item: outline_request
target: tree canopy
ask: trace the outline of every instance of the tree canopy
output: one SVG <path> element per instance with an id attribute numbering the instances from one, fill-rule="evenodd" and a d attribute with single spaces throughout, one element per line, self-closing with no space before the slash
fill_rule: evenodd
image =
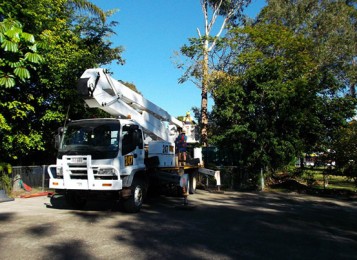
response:
<path id="1" fill-rule="evenodd" d="M 267 23 L 282 24 L 296 33 L 302 34 L 313 42 L 314 53 L 318 62 L 318 65 L 330 73 L 345 86 L 351 96 L 356 97 L 355 91 L 357 80 L 356 66 L 357 48 L 357 0 L 318 0 L 302 0 L 298 1 L 288 0 L 269 0 L 267 5 L 260 14 L 259 21 Z"/>
<path id="2" fill-rule="evenodd" d="M 213 137 L 216 143 L 225 153 L 231 164 L 238 166 L 240 170 L 256 174 L 261 169 L 274 171 L 287 165 L 304 152 L 325 150 L 330 147 L 339 129 L 347 125 L 347 120 L 353 116 L 355 111 L 356 100 L 350 95 L 344 95 L 349 87 L 346 73 L 350 68 L 335 65 L 351 63 L 350 49 L 346 48 L 343 53 L 340 49 L 340 54 L 326 59 L 328 49 L 324 41 L 318 41 L 313 32 L 300 31 L 293 28 L 284 23 L 288 17 L 282 15 L 278 22 L 267 15 L 269 9 L 274 14 L 275 3 L 288 1 L 268 1 L 268 6 L 263 11 L 258 21 L 252 25 L 241 28 L 233 28 L 223 41 L 222 51 L 225 55 L 221 65 L 215 70 L 215 80 L 211 87 L 215 103 L 213 111 L 213 117 L 216 126 Z M 341 39 L 340 45 L 347 41 L 354 45 L 350 39 Z M 316 50 L 327 48 L 317 55 Z M 324 13 L 326 9 L 317 9 Z M 334 31 L 335 27 L 329 30 Z"/>
<path id="3" fill-rule="evenodd" d="M 124 62 L 121 57 L 122 47 L 113 47 L 108 37 L 114 33 L 112 28 L 116 26 L 117 22 L 105 23 L 105 17 L 110 16 L 111 12 L 105 13 L 88 1 L 46 0 L 33 1 L 29 0 L 20 1 L 11 0 L 0 3 L 0 13 L 1 29 L 1 43 L 0 84 L 0 104 L 0 137 L 2 144 L 0 148 L 0 161 L 21 164 L 32 164 L 39 160 L 43 163 L 53 161 L 48 151 L 53 151 L 53 144 L 52 140 L 56 130 L 64 121 L 69 107 L 69 118 L 76 119 L 91 116 L 99 111 L 87 111 L 76 95 L 76 82 L 85 69 L 102 65 L 115 61 L 120 64 Z M 12 27 L 8 24 L 12 20 Z"/>

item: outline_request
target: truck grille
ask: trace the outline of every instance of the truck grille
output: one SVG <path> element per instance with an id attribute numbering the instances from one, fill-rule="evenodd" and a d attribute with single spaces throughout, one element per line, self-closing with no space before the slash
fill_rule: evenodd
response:
<path id="1" fill-rule="evenodd" d="M 67 166 L 68 172 L 70 174 L 70 178 L 73 179 L 87 179 L 88 177 L 88 165 L 87 167 L 88 162 L 88 158 L 85 156 L 70 156 L 68 157 L 64 156 L 64 162 Z"/>
<path id="2" fill-rule="evenodd" d="M 93 171 L 93 175 L 94 179 L 96 179 L 117 180 L 119 176 L 113 175 L 104 175 L 99 173 L 98 167 L 92 166 L 91 165 L 91 157 L 89 156 L 63 156 L 63 163 L 66 164 L 67 172 L 69 175 L 70 179 L 80 179 L 87 180 L 88 178 L 88 173 L 91 169 Z"/>

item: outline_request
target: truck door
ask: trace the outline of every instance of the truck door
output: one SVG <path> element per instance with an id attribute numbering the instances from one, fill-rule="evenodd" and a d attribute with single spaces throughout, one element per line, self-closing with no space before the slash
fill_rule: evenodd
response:
<path id="1" fill-rule="evenodd" d="M 142 132 L 137 125 L 124 125 L 122 130 L 121 141 L 121 153 L 122 155 L 120 161 L 121 174 L 125 175 L 129 175 L 133 171 L 138 169 L 142 169 L 145 167 L 144 162 L 144 155 L 145 157 L 144 149 Z"/>

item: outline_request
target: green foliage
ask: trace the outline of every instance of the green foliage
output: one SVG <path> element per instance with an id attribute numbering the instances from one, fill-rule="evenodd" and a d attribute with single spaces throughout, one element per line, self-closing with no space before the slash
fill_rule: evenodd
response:
<path id="1" fill-rule="evenodd" d="M 4 189 L 7 194 L 10 194 L 12 189 L 11 180 L 10 176 L 12 173 L 12 168 L 10 164 L 4 163 L 0 163 L 0 189 Z"/>
<path id="2" fill-rule="evenodd" d="M 10 17 L 0 22 L 0 41 L 1 45 L 0 50 L 1 57 L 0 62 L 0 120 L 0 136 L 2 145 L 0 149 L 3 154 L 0 158 L 7 161 L 18 158 L 18 154 L 25 153 L 28 149 L 35 148 L 42 149 L 41 134 L 36 131 L 32 131 L 26 130 L 26 134 L 22 131 L 19 125 L 23 124 L 22 129 L 25 125 L 24 123 L 28 119 L 28 115 L 35 112 L 34 106 L 30 103 L 33 99 L 33 95 L 27 95 L 25 99 L 22 99 L 21 95 L 12 95 L 9 93 L 18 93 L 19 89 L 16 88 L 16 84 L 19 85 L 29 81 L 31 75 L 30 71 L 34 69 L 40 63 L 44 61 L 40 54 L 36 53 L 37 49 L 35 38 L 32 34 L 24 32 L 22 23 Z M 6 180 L 7 176 L 3 174 L 2 176 L 4 183 L 8 184 Z"/>
<path id="3" fill-rule="evenodd" d="M 314 53 L 313 42 L 303 35 L 295 33 L 284 26 L 263 23 L 252 26 L 248 26 L 243 29 L 233 29 L 227 37 L 226 42 L 230 51 L 226 59 L 226 73 L 216 73 L 213 95 L 215 102 L 213 116 L 216 126 L 214 139 L 218 146 L 228 154 L 230 162 L 243 172 L 248 172 L 257 175 L 262 167 L 266 172 L 275 171 L 284 167 L 303 152 L 310 151 L 333 137 L 334 132 L 353 114 L 355 104 L 353 99 L 343 98 L 336 94 L 341 87 L 338 81 L 325 70 L 321 69 Z"/>
<path id="4" fill-rule="evenodd" d="M 252 0 L 223 0 L 225 1 L 219 0 L 207 0 L 207 4 L 211 6 L 213 10 L 218 10 L 219 15 L 221 15 L 226 16 L 231 15 L 230 19 L 230 23 L 234 24 L 235 23 L 241 18 L 243 10 L 243 8 L 249 5 L 251 1 Z"/>
<path id="5" fill-rule="evenodd" d="M 281 24 L 295 32 L 304 35 L 310 39 L 313 43 L 313 48 L 318 66 L 329 72 L 338 80 L 342 82 L 349 91 L 351 96 L 355 97 L 355 89 L 357 81 L 356 66 L 355 62 L 357 46 L 357 10 L 356 6 L 357 2 L 354 0 L 349 1 L 341 0 L 319 0 L 321 1 L 311 0 L 290 1 L 282 0 L 269 0 L 267 5 L 262 11 L 260 15 L 259 20 L 266 23 Z"/>
<path id="6" fill-rule="evenodd" d="M 311 52 L 315 54 L 316 67 L 319 72 L 319 85 L 324 88 L 320 93 L 325 98 L 321 99 L 319 107 L 321 121 L 324 127 L 321 132 L 324 134 L 324 140 L 319 139 L 320 150 L 325 152 L 328 148 L 336 152 L 332 153 L 338 165 L 338 171 L 342 171 L 346 175 L 354 176 L 356 171 L 354 163 L 355 159 L 348 151 L 356 151 L 355 147 L 350 146 L 353 141 L 351 137 L 351 132 L 353 128 L 351 124 L 346 128 L 346 118 L 351 118 L 354 113 L 353 109 L 356 104 L 356 90 L 357 76 L 356 72 L 357 28 L 357 2 L 354 0 L 350 1 L 336 0 L 338 1 L 324 0 L 319 1 L 309 0 L 294 1 L 276 0 L 270 0 L 268 5 L 264 8 L 260 15 L 260 20 L 265 23 L 276 24 L 282 24 L 291 30 L 304 36 L 312 41 Z M 333 81 L 333 85 L 328 83 Z"/>
<path id="7" fill-rule="evenodd" d="M 356 150 L 357 144 L 357 122 L 353 119 L 345 128 L 340 128 L 337 135 L 336 134 L 336 139 L 334 139 L 332 148 L 334 152 L 334 159 L 336 163 L 337 168 L 346 176 L 354 180 L 357 188 L 357 148 Z"/>
<path id="8" fill-rule="evenodd" d="M 113 12 L 105 13 L 88 1 L 44 0 L 35 1 L 29 0 L 18 1 L 14 0 L 0 2 L 0 13 L 5 18 L 3 21 L 17 21 L 10 26 L 8 22 L 0 30 L 0 35 L 4 47 L 0 47 L 0 86 L 0 118 L 0 161 L 16 162 L 17 164 L 48 163 L 53 162 L 55 153 L 53 146 L 53 137 L 58 127 L 62 125 L 66 117 L 68 107 L 70 107 L 69 118 L 75 119 L 97 115 L 98 111 L 87 110 L 83 105 L 83 101 L 77 97 L 76 86 L 77 81 L 85 69 L 102 65 L 115 61 L 121 64 L 124 62 L 121 57 L 122 47 L 111 47 L 112 43 L 106 39 L 114 33 L 112 29 L 117 22 L 104 23 L 105 17 Z"/>
<path id="9" fill-rule="evenodd" d="M 36 53 L 36 43 L 33 35 L 22 31 L 22 25 L 19 21 L 9 18 L 0 22 L 0 53 L 2 58 L 0 60 L 0 87 L 10 88 L 15 86 L 16 82 L 16 79 L 23 81 L 30 78 L 30 74 L 29 69 L 35 64 L 42 62 L 42 56 Z"/>
<path id="10" fill-rule="evenodd" d="M 140 91 L 137 89 L 135 84 L 133 83 L 127 82 L 120 80 L 119 81 L 119 82 L 135 92 L 141 95 L 142 95 Z"/>
<path id="11" fill-rule="evenodd" d="M 211 75 L 211 88 L 215 102 L 213 113 L 215 127 L 214 140 L 221 150 L 226 150 L 228 164 L 236 165 L 240 175 L 248 173 L 257 176 L 262 168 L 269 173 L 286 167 L 295 157 L 299 157 L 303 152 L 324 151 L 331 148 L 334 141 L 340 140 L 340 130 L 346 126 L 346 120 L 354 115 L 356 103 L 355 94 L 356 75 L 355 70 L 356 44 L 356 1 L 304 0 L 300 1 L 270 0 L 259 16 L 254 26 L 247 26 L 242 29 L 232 29 L 225 39 L 216 47 L 216 57 L 220 61 Z M 346 169 L 350 172 L 355 172 L 349 159 Z M 347 154 L 341 153 L 341 158 L 348 158 Z M 355 147 L 348 150 L 356 151 Z"/>
<path id="12" fill-rule="evenodd" d="M 100 18 L 103 23 L 105 23 L 107 17 L 105 13 L 102 10 L 92 3 L 86 0 L 68 0 L 68 3 L 71 4 L 76 8 L 89 11 L 94 14 L 100 17 Z"/>

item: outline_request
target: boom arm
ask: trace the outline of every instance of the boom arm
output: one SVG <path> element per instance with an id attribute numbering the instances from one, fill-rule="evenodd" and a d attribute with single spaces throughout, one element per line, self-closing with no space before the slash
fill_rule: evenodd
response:
<path id="1" fill-rule="evenodd" d="M 97 107 L 107 112 L 113 116 L 119 116 L 132 119 L 142 126 L 147 133 L 154 139 L 164 140 L 172 142 L 175 137 L 175 133 L 170 133 L 170 131 L 165 124 L 166 121 L 169 125 L 174 125 L 180 128 L 183 128 L 183 123 L 158 106 L 146 99 L 142 96 L 114 79 L 103 69 L 98 68 L 96 69 L 87 69 L 82 75 L 78 83 L 78 91 L 84 99 L 87 105 L 92 108 Z"/>

